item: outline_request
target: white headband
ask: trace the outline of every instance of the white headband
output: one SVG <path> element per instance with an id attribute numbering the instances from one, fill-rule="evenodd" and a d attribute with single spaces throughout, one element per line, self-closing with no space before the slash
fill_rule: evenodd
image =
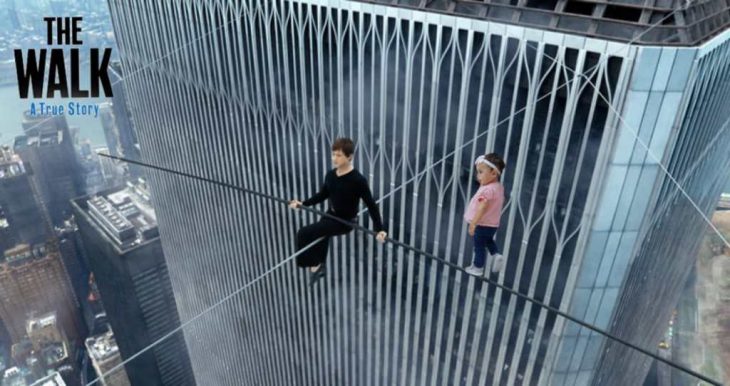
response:
<path id="1" fill-rule="evenodd" d="M 483 155 L 481 155 L 476 159 L 475 164 L 476 165 L 478 165 L 480 163 L 484 164 L 488 166 L 497 172 L 498 175 L 501 174 L 500 170 L 491 162 L 486 159 L 485 158 Z"/>

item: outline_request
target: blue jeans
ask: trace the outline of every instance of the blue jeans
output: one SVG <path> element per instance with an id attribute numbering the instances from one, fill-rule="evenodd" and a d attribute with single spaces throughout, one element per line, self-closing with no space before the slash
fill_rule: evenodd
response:
<path id="1" fill-rule="evenodd" d="M 493 238 L 498 228 L 482 226 L 477 225 L 474 236 L 474 259 L 473 263 L 475 267 L 484 268 L 486 257 L 486 251 L 489 250 L 490 255 L 494 255 L 500 253 L 499 248 Z"/>

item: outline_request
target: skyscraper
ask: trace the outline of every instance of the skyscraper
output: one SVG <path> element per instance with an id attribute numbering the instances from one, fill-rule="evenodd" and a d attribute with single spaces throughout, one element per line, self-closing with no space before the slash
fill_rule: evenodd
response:
<path id="1" fill-rule="evenodd" d="M 99 114 L 105 137 L 107 148 L 110 154 L 117 157 L 121 156 L 121 149 L 119 143 L 119 133 L 115 121 L 111 103 L 106 102 L 100 104 L 99 110 Z"/>
<path id="2" fill-rule="evenodd" d="M 113 101 L 111 106 L 113 113 L 114 121 L 118 131 L 118 136 L 119 146 L 124 157 L 135 160 L 139 158 L 139 154 L 138 141 L 131 114 L 128 107 L 127 97 L 124 88 L 124 84 L 121 80 L 123 77 L 123 71 L 120 62 L 114 61 L 110 63 L 110 80 L 113 84 Z"/>
<path id="3" fill-rule="evenodd" d="M 143 182 L 130 183 L 125 186 L 109 189 L 94 195 L 73 199 L 74 213 L 89 261 L 89 265 L 100 294 L 122 358 L 127 359 L 180 325 L 158 231 L 155 214 L 151 206 L 149 195 Z M 168 385 L 194 385 L 184 339 L 178 334 L 144 353 L 137 359 L 126 364 L 126 372 L 131 384 Z"/>
<path id="4" fill-rule="evenodd" d="M 20 157 L 7 147 L 1 147 L 0 152 L 0 236 L 0 253 L 21 243 L 43 243 L 51 234 L 50 220 L 43 209 L 39 195 L 29 172 Z"/>
<path id="5" fill-rule="evenodd" d="M 57 122 L 56 126 L 32 125 L 26 131 L 27 135 L 19 136 L 15 139 L 14 149 L 21 159 L 38 188 L 38 193 L 54 225 L 59 225 L 71 215 L 70 200 L 80 195 L 84 190 L 83 178 L 67 125 L 63 116 L 60 122 L 56 116 L 47 122 Z"/>
<path id="6" fill-rule="evenodd" d="M 575 1 L 518 2 L 277 0 L 233 3 L 201 2 L 202 13 L 184 4 L 168 7 L 136 1 L 109 1 L 124 70 L 136 74 L 125 83 L 145 162 L 261 191 L 285 199 L 310 197 L 329 167 L 329 145 L 336 136 L 351 136 L 359 143 L 354 165 L 368 177 L 377 198 L 390 194 L 381 207 L 393 237 L 462 265 L 470 259 L 461 214 L 473 190 L 472 163 L 476 156 L 495 150 L 508 161 L 502 181 L 508 194 L 498 239 L 507 257 L 506 270 L 494 279 L 645 348 L 655 348 L 688 273 L 705 223 L 702 217 L 715 204 L 729 164 L 728 89 L 730 41 L 728 4 L 724 1 L 603 4 Z M 288 266 L 222 305 L 205 323 L 191 323 L 184 330 L 197 382 L 216 384 L 260 383 L 409 384 L 486 384 L 624 385 L 642 382 L 651 359 L 570 324 L 543 309 L 482 285 L 474 297 L 472 283 L 459 273 L 397 249 L 383 249 L 355 234 L 335 240 L 326 295 L 304 293 L 302 274 Z M 294 228 L 303 221 L 284 206 L 164 172 L 148 170 L 173 287 L 182 319 L 191 319 L 292 253 Z M 211 346 L 226 356 L 210 357 Z"/>
<path id="7" fill-rule="evenodd" d="M 30 245 L 26 244 L 21 244 L 4 252 L 4 259 L 0 265 L 0 317 L 4 321 L 13 342 L 18 342 L 26 333 L 26 322 L 28 318 L 50 312 L 56 312 L 59 324 L 68 337 L 70 344 L 80 344 L 80 337 L 81 321 L 78 314 L 78 306 L 61 260 L 60 253 L 56 250 L 47 249 L 43 244 Z"/>
<path id="8" fill-rule="evenodd" d="M 112 105 L 113 117 L 116 129 L 119 148 L 123 157 L 134 160 L 139 160 L 140 156 L 139 142 L 133 120 L 128 105 L 127 96 L 124 84 L 121 80 L 123 79 L 123 70 L 120 62 L 114 61 L 110 63 L 110 70 L 109 74 L 112 85 L 113 92 Z M 134 178 L 142 177 L 143 170 L 137 165 L 128 165 L 130 175 Z M 111 144 L 107 141 L 108 145 L 111 149 Z"/>
<path id="9" fill-rule="evenodd" d="M 65 133 L 69 133 L 69 127 L 65 115 L 58 115 L 50 116 L 48 115 L 32 114 L 30 110 L 23 113 L 23 118 L 22 125 L 25 135 L 29 137 L 36 137 L 42 134 L 52 134 L 60 131 Z"/>
<path id="10" fill-rule="evenodd" d="M 88 298 L 90 289 L 89 280 L 90 275 L 86 258 L 83 254 L 83 247 L 79 232 L 74 222 L 70 221 L 62 228 L 58 228 L 57 239 L 59 252 L 66 272 L 73 290 L 82 312 L 87 319 L 86 315 L 92 313 L 93 306 L 89 303 Z M 89 325 L 88 320 L 85 322 L 87 328 L 83 332 L 85 337 L 87 331 L 93 329 L 93 325 Z"/>

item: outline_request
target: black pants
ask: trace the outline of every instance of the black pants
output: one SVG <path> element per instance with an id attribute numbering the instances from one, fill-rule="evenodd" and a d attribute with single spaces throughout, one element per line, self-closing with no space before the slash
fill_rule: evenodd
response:
<path id="1" fill-rule="evenodd" d="M 352 228 L 333 219 L 322 217 L 318 222 L 311 224 L 300 229 L 297 233 L 297 252 L 324 235 L 325 238 L 305 251 L 301 254 L 297 256 L 296 262 L 299 267 L 310 267 L 317 266 L 324 262 L 327 256 L 330 237 L 345 234 L 350 232 Z"/>

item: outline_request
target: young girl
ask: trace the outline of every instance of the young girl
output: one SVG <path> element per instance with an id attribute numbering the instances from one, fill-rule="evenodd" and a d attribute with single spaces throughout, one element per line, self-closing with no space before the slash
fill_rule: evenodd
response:
<path id="1" fill-rule="evenodd" d="M 474 259 L 472 265 L 466 268 L 467 273 L 477 276 L 483 276 L 487 249 L 493 258 L 491 272 L 499 272 L 504 264 L 504 257 L 500 254 L 500 250 L 493 238 L 499 226 L 504 199 L 504 188 L 500 182 L 500 177 L 505 167 L 505 163 L 500 156 L 495 153 L 491 153 L 483 156 L 479 156 L 475 162 L 476 170 L 476 178 L 480 185 L 476 193 L 472 198 L 465 212 L 464 218 L 468 224 L 468 234 L 474 238 Z"/>

